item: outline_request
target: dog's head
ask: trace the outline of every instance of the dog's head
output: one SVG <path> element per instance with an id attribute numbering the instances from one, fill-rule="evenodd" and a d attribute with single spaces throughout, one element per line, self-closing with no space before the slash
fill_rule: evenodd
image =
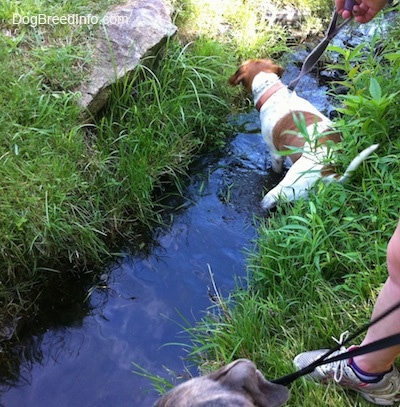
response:
<path id="1" fill-rule="evenodd" d="M 275 73 L 280 77 L 283 75 L 284 69 L 276 64 L 271 60 L 267 59 L 251 59 L 243 63 L 235 73 L 229 79 L 228 81 L 231 86 L 242 84 L 249 93 L 251 93 L 253 80 L 256 75 L 261 72 L 271 73 Z"/>
<path id="2" fill-rule="evenodd" d="M 205 376 L 192 379 L 174 388 L 155 403 L 154 407 L 277 407 L 282 405 L 289 399 L 289 391 L 285 386 L 269 383 L 251 361 L 245 359 L 239 359 Z"/>

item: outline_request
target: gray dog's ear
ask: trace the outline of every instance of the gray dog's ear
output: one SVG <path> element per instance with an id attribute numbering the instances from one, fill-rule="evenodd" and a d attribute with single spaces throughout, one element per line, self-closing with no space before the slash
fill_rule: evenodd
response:
<path id="1" fill-rule="evenodd" d="M 240 392 L 246 391 L 248 398 L 258 407 L 278 407 L 284 404 L 289 398 L 289 390 L 284 386 L 268 382 L 252 362 L 246 359 L 239 359 L 226 366 L 208 375 L 209 378 L 216 381 L 233 390 Z"/>

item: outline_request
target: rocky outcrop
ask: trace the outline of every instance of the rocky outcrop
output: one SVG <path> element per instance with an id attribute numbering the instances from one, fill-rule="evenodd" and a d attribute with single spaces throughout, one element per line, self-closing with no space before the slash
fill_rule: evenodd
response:
<path id="1" fill-rule="evenodd" d="M 77 90 L 82 94 L 81 101 L 82 107 L 86 113 L 95 114 L 103 107 L 110 93 L 112 84 L 117 80 L 129 74 L 138 64 L 143 57 L 155 51 L 164 43 L 165 39 L 173 35 L 178 30 L 171 20 L 171 10 L 163 0 L 130 0 L 125 3 L 117 6 L 108 11 L 102 19 L 101 24 L 96 34 L 96 41 L 94 47 L 94 62 L 90 70 L 90 78 Z"/>

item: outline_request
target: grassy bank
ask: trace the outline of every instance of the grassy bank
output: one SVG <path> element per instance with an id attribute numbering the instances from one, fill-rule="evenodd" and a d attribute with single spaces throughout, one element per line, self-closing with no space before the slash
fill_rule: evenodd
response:
<path id="1" fill-rule="evenodd" d="M 36 315 L 43 290 L 49 290 L 51 279 L 62 280 L 64 273 L 83 274 L 103 267 L 114 256 L 115 244 L 122 240 L 128 248 L 140 247 L 153 226 L 162 220 L 162 197 L 171 189 L 178 192 L 192 158 L 202 149 L 214 148 L 224 141 L 227 128 L 222 120 L 229 112 L 224 60 L 219 56 L 211 57 L 206 53 L 196 54 L 193 47 L 174 39 L 168 42 L 161 56 L 144 59 L 133 76 L 115 85 L 109 103 L 91 125 L 81 123 L 76 88 L 87 75 L 92 57 L 91 47 L 96 26 L 13 24 L 13 16 L 88 14 L 99 15 L 116 1 L 82 2 L 8 1 L 0 3 L 0 104 L 2 108 L 0 120 L 0 326 L 15 326 L 14 321 Z M 7 340 L 16 332 L 12 330 L 0 330 L 0 341 Z"/>
<path id="2" fill-rule="evenodd" d="M 334 68 L 343 71 L 344 79 L 336 85 L 347 89 L 346 94 L 338 95 L 332 90 L 342 115 L 337 124 L 344 134 L 345 153 L 338 153 L 337 163 L 343 169 L 363 147 L 379 142 L 380 148 L 362 166 L 347 185 L 317 185 L 309 200 L 281 206 L 267 219 L 260 220 L 259 236 L 256 241 L 254 251 L 248 254 L 249 290 L 239 290 L 210 312 L 209 316 L 194 327 L 188 329 L 193 341 L 192 357 L 207 371 L 241 356 L 254 361 L 268 378 L 277 378 L 294 371 L 292 361 L 295 355 L 306 350 L 330 347 L 336 344 L 330 337 L 339 338 L 341 333 L 347 330 L 353 332 L 369 320 L 372 308 L 381 286 L 387 277 L 386 260 L 386 245 L 398 221 L 400 206 L 398 198 L 400 187 L 399 154 L 400 144 L 398 136 L 400 121 L 398 114 L 400 99 L 399 47 L 400 35 L 398 23 L 393 23 L 390 34 L 378 35 L 372 41 L 353 50 L 331 48 L 341 57 Z M 354 394 L 349 394 L 332 385 L 327 388 L 301 379 L 291 386 L 290 406 L 365 406 L 370 405 Z"/>

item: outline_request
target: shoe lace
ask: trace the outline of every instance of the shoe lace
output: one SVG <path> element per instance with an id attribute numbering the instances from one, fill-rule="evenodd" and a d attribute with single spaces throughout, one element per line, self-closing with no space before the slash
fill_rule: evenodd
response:
<path id="1" fill-rule="evenodd" d="M 333 378 L 338 384 L 342 379 L 345 372 L 345 368 L 349 362 L 345 359 L 346 360 L 342 360 L 326 364 L 325 367 L 326 370 L 333 373 Z M 349 335 L 349 331 L 345 331 L 340 335 L 339 340 L 334 337 L 331 338 L 340 345 L 342 345 L 347 339 Z M 346 346 L 341 346 L 340 349 L 332 354 L 331 356 L 335 356 L 344 352 L 347 351 Z"/>

